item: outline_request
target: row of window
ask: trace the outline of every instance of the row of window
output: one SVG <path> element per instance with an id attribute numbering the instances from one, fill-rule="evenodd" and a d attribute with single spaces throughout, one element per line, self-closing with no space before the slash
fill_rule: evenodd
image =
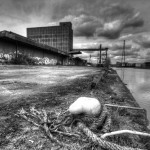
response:
<path id="1" fill-rule="evenodd" d="M 63 39 L 45 39 L 35 38 L 37 39 L 32 39 L 39 42 L 54 42 L 57 43 L 55 42 L 60 43 L 69 43 L 70 42 L 67 38 Z"/>
<path id="2" fill-rule="evenodd" d="M 42 42 L 54 42 L 61 43 L 64 42 L 62 43 L 67 42 L 68 43 L 69 42 L 67 38 L 63 39 L 38 39 Z"/>
<path id="3" fill-rule="evenodd" d="M 49 43 L 59 45 L 69 45 L 69 42 L 67 41 L 58 41 L 60 42 L 54 41 L 45 41 L 44 39 L 44 41 L 37 39 L 34 41 L 41 43 L 46 44 L 44 43 Z"/>
<path id="4" fill-rule="evenodd" d="M 68 42 L 67 44 L 65 43 L 61 44 L 55 43 L 44 42 L 43 44 L 50 45 L 55 45 L 61 47 L 68 47 Z"/>
<path id="5" fill-rule="evenodd" d="M 59 34 L 66 33 L 68 34 L 70 30 L 71 31 L 72 30 L 64 29 L 57 30 L 53 29 L 49 30 L 50 29 L 45 30 L 47 29 L 40 29 L 36 28 L 38 29 L 28 29 L 27 34 L 29 35 L 42 34 L 57 34 L 61 33 Z"/>
<path id="6" fill-rule="evenodd" d="M 66 34 L 59 34 L 55 35 L 51 34 L 53 35 L 31 35 L 27 37 L 32 38 L 68 38 L 70 37 Z"/>

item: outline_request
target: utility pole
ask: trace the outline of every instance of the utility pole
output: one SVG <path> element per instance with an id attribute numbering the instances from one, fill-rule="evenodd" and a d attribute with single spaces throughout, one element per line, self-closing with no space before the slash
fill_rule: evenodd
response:
<path id="1" fill-rule="evenodd" d="M 99 55 L 100 55 L 98 51 L 97 56 L 97 66 L 99 63 Z"/>
<path id="2" fill-rule="evenodd" d="M 124 65 L 125 63 L 125 39 L 124 41 Z"/>
<path id="3" fill-rule="evenodd" d="M 107 54 L 108 48 L 106 48 L 106 61 L 107 59 Z"/>
<path id="4" fill-rule="evenodd" d="M 122 59 L 122 64 L 124 64 L 123 66 L 125 66 L 125 40 L 123 42 L 123 46 Z"/>
<path id="5" fill-rule="evenodd" d="M 91 55 L 90 53 L 89 59 L 89 63 L 91 63 Z"/>
<path id="6" fill-rule="evenodd" d="M 100 43 L 100 59 L 99 62 L 101 66 L 101 53 L 102 45 Z"/>

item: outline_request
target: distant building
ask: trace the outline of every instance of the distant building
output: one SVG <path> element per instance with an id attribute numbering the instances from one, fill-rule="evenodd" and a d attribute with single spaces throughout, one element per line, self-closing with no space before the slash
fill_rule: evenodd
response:
<path id="1" fill-rule="evenodd" d="M 116 62 L 116 67 L 122 67 L 122 63 L 120 62 Z"/>
<path id="2" fill-rule="evenodd" d="M 39 27 L 27 28 L 27 37 L 39 43 L 45 44 L 46 45 L 51 46 L 58 49 L 59 50 L 69 53 L 73 48 L 73 36 L 72 23 L 70 22 L 61 22 L 59 26 L 53 26 L 43 27 Z"/>
<path id="3" fill-rule="evenodd" d="M 139 64 L 132 63 L 126 62 L 124 63 L 120 62 L 116 62 L 116 64 L 112 66 L 121 67 L 135 67 L 137 65 L 138 67 Z"/>
<path id="4" fill-rule="evenodd" d="M 76 57 L 75 59 L 74 57 L 75 65 L 78 66 L 86 66 L 87 64 L 87 60 L 84 60 L 78 57 Z"/>
<path id="5" fill-rule="evenodd" d="M 145 62 L 144 65 L 145 68 L 150 68 L 150 62 Z"/>
<path id="6" fill-rule="evenodd" d="M 125 67 L 135 67 L 135 63 L 130 63 L 126 62 L 125 65 Z"/>
<path id="7" fill-rule="evenodd" d="M 144 67 L 143 66 L 143 63 L 137 63 L 136 62 L 135 67 L 140 68 Z"/>

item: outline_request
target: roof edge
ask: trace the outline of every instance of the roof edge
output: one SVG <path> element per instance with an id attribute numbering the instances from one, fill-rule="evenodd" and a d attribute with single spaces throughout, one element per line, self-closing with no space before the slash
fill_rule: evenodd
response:
<path id="1" fill-rule="evenodd" d="M 35 41 L 31 39 L 15 33 L 10 31 L 4 30 L 0 32 L 0 36 L 1 38 L 3 37 L 7 38 L 21 42 L 28 44 L 32 46 L 47 50 L 48 51 L 49 51 L 63 55 L 69 56 L 69 54 L 65 52 L 62 51 L 50 46 L 44 44 L 38 43 Z"/>

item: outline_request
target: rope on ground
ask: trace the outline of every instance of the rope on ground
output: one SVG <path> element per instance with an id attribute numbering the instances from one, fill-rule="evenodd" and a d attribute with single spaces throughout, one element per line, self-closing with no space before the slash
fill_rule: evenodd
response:
<path id="1" fill-rule="evenodd" d="M 82 123 L 80 122 L 78 122 L 77 125 L 78 128 L 91 140 L 95 143 L 97 144 L 102 148 L 109 150 L 141 150 L 143 149 L 134 148 L 126 147 L 115 144 L 104 140 L 100 138 L 89 129 Z"/>
<path id="2" fill-rule="evenodd" d="M 136 131 L 126 130 L 118 130 L 120 131 L 109 132 L 111 133 L 106 133 L 101 136 L 102 139 L 103 137 L 103 139 L 109 136 L 111 136 L 123 134 L 131 134 L 145 136 L 150 137 L 150 134 Z"/>
<path id="3" fill-rule="evenodd" d="M 72 127 L 75 123 L 76 121 L 77 129 L 83 132 L 93 143 L 97 144 L 102 148 L 109 150 L 141 150 L 143 149 L 136 148 L 132 148 L 118 145 L 114 143 L 109 142 L 103 139 L 103 136 L 105 139 L 105 135 L 107 136 L 110 129 L 111 123 L 111 116 L 108 112 L 106 106 L 103 106 L 100 115 L 96 117 L 84 115 L 76 115 L 76 116 L 66 113 L 64 115 L 64 113 L 57 115 L 58 114 L 54 111 L 49 114 L 44 110 L 36 110 L 35 108 L 31 108 L 29 113 L 23 109 L 21 110 L 20 111 L 18 115 L 25 119 L 27 121 L 38 127 L 43 130 L 46 136 L 53 142 L 58 144 L 59 146 L 64 147 L 67 149 L 69 148 L 69 145 L 62 142 L 57 139 L 56 134 L 60 135 L 69 136 L 69 137 L 73 136 L 80 140 L 81 136 L 81 133 L 79 134 L 76 132 L 69 133 L 67 130 L 62 130 L 62 128 L 66 128 L 68 126 Z M 101 128 L 101 133 L 105 133 L 99 137 L 94 133 L 95 130 L 99 131 L 99 128 Z M 63 115 L 63 117 L 59 116 Z"/>
<path id="4" fill-rule="evenodd" d="M 110 129 L 108 128 L 111 122 L 111 118 L 109 116 L 109 122 L 108 119 L 108 111 L 106 107 L 104 106 L 102 106 L 102 110 L 99 116 L 99 118 L 97 118 L 90 128 L 90 129 L 94 131 L 95 130 L 99 128 L 104 128 L 101 130 L 104 130 L 104 132 L 108 132 L 106 131 Z"/>
<path id="5" fill-rule="evenodd" d="M 105 106 L 109 107 L 122 108 L 128 109 L 139 110 L 143 110 L 144 112 L 144 109 L 139 107 L 135 107 L 125 106 L 115 105 L 109 104 L 105 104 Z"/>
<path id="6" fill-rule="evenodd" d="M 56 143 L 61 147 L 66 147 L 66 148 L 70 146 L 60 141 L 55 137 L 53 136 L 51 131 L 50 128 L 53 123 L 53 120 L 49 120 L 48 117 L 48 116 L 45 110 L 37 111 L 39 110 L 36 110 L 33 106 L 30 110 L 30 113 L 29 113 L 22 108 L 17 115 L 18 116 L 20 116 L 27 121 L 37 127 L 43 131 L 44 131 L 45 134 L 47 138 L 51 140 L 51 141 Z M 62 135 L 63 133 L 63 132 L 61 133 Z M 63 134 L 65 135 L 66 135 L 68 134 Z M 53 131 L 54 133 L 54 130 Z M 56 132 L 58 133 L 57 131 Z M 60 131 L 59 133 L 60 134 Z"/>

